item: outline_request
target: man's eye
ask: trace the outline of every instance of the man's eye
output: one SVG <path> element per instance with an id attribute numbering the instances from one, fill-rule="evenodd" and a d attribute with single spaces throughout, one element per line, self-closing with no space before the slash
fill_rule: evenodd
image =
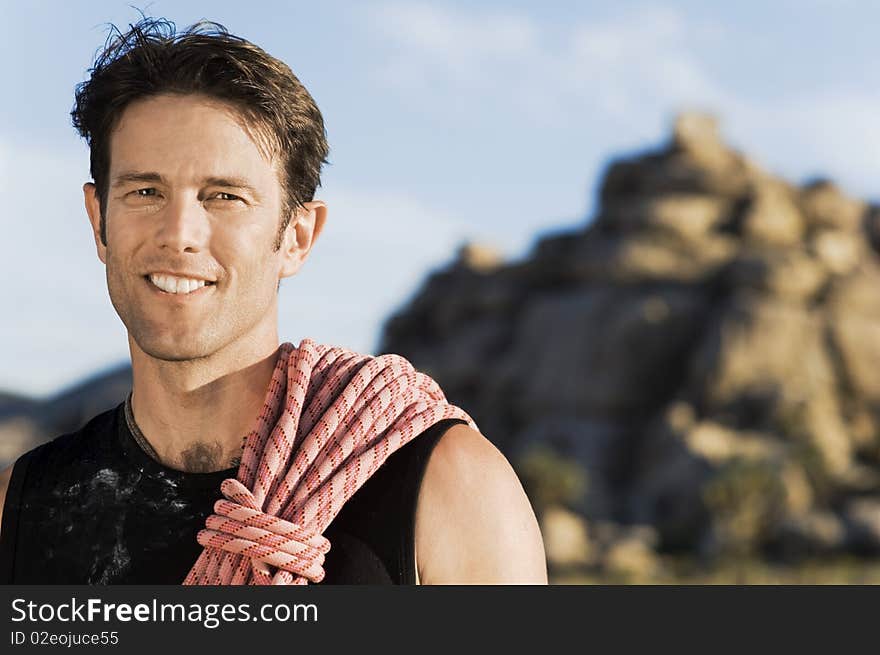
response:
<path id="1" fill-rule="evenodd" d="M 238 196 L 232 194 L 224 192 L 218 192 L 215 196 L 215 198 L 228 201 L 243 200 Z"/>
<path id="2" fill-rule="evenodd" d="M 142 189 L 136 189 L 135 194 L 141 197 L 148 197 L 156 195 L 156 188 L 144 188 Z"/>

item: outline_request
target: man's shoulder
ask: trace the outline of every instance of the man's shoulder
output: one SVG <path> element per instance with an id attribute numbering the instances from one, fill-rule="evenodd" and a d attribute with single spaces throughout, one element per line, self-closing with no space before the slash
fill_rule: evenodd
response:
<path id="1" fill-rule="evenodd" d="M 95 442 L 95 436 L 113 429 L 118 406 L 94 416 L 84 424 L 75 430 L 65 432 L 38 444 L 17 456 L 11 464 L 0 473 L 0 490 L 4 495 L 13 470 L 19 462 L 26 461 L 31 462 L 38 461 L 41 465 L 51 461 L 68 461 L 75 451 Z"/>
<path id="2" fill-rule="evenodd" d="M 63 433 L 40 444 L 19 455 L 14 462 L 0 472 L 0 520 L 1 520 L 7 494 L 14 470 L 23 462 L 27 462 L 27 467 L 34 461 L 43 474 L 52 474 L 44 469 L 46 464 L 52 462 L 69 462 L 71 456 L 76 456 L 76 451 L 86 445 L 94 442 L 95 435 L 113 429 L 115 414 L 119 408 L 118 406 L 103 412 L 99 413 L 76 430 Z"/>
<path id="3" fill-rule="evenodd" d="M 449 428 L 438 441 L 429 459 L 419 498 L 416 520 L 417 553 L 420 576 L 422 583 L 541 583 L 546 581 L 546 567 L 541 536 L 533 510 L 516 474 L 507 459 L 484 435 L 467 425 L 459 424 Z"/>
<path id="4" fill-rule="evenodd" d="M 101 434 L 105 434 L 109 431 L 113 430 L 119 405 L 94 416 L 77 429 L 62 433 L 34 447 L 20 456 L 32 459 L 47 457 L 65 456 L 72 450 L 95 443 L 94 436 Z"/>

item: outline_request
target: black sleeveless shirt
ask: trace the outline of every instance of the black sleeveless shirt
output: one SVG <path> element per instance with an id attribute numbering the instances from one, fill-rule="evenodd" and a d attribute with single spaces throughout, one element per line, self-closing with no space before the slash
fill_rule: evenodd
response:
<path id="1" fill-rule="evenodd" d="M 171 469 L 149 457 L 140 447 L 126 425 L 123 403 L 115 409 L 98 415 L 77 432 L 65 434 L 22 455 L 14 465 L 6 497 L 0 533 L 0 582 L 11 584 L 181 584 L 202 550 L 195 538 L 220 495 L 219 486 L 224 479 L 235 476 L 236 469 L 207 473 L 187 473 Z M 324 533 L 332 545 L 324 564 L 326 576 L 321 584 L 415 584 L 414 522 L 417 496 L 427 461 L 435 444 L 450 426 L 463 421 L 451 419 L 439 422 L 391 455 L 351 498 Z"/>

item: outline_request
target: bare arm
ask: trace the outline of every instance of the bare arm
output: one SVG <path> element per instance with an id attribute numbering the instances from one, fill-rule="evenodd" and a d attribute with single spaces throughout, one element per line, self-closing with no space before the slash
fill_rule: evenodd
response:
<path id="1" fill-rule="evenodd" d="M 448 430 L 435 446 L 428 463 L 419 496 L 416 515 L 416 555 L 420 584 L 547 584 L 546 560 L 540 530 L 530 503 L 513 469 L 500 451 L 480 433 L 465 425 L 456 425 Z"/>

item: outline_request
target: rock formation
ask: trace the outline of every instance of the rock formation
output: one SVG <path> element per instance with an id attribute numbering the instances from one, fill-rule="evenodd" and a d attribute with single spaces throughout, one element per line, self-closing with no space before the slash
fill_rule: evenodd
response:
<path id="1" fill-rule="evenodd" d="M 464 406 L 515 465 L 541 515 L 545 533 L 609 534 L 620 543 L 594 543 L 586 550 L 631 553 L 688 551 L 707 557 L 754 554 L 788 558 L 835 553 L 880 554 L 880 258 L 880 208 L 849 198 L 827 179 L 799 187 L 772 176 L 722 142 L 712 116 L 686 113 L 677 119 L 671 141 L 656 151 L 612 163 L 603 177 L 598 214 L 580 230 L 542 236 L 525 259 L 508 263 L 485 247 L 465 245 L 452 265 L 431 275 L 409 304 L 386 322 L 380 351 L 400 353 L 438 380 L 452 402 Z M 547 544 L 551 565 L 556 551 L 566 563 L 577 559 L 568 546 Z M 586 519 L 586 531 L 571 527 L 571 512 Z M 629 546 L 635 534 L 642 535 L 639 547 Z M 581 473 L 585 484 L 571 484 Z"/>

